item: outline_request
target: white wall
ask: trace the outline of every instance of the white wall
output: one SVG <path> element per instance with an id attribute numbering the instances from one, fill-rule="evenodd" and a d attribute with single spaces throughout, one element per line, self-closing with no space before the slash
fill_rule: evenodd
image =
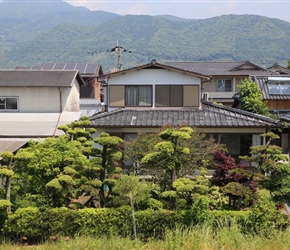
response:
<path id="1" fill-rule="evenodd" d="M 180 84 L 185 85 L 200 84 L 200 78 L 193 76 L 188 75 L 163 69 L 145 69 L 127 73 L 122 75 L 118 75 L 108 79 L 108 84 L 115 85 L 134 85 L 138 84 L 142 85 L 162 84 L 166 85 L 171 84 Z"/>

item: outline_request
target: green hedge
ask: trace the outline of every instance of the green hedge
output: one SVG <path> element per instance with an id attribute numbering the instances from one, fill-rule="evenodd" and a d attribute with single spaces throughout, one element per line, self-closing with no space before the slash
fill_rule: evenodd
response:
<path id="1" fill-rule="evenodd" d="M 77 235 L 83 235 L 100 237 L 104 236 L 109 237 L 112 235 L 117 235 L 123 237 L 133 237 L 132 215 L 129 207 L 122 207 L 117 209 L 105 208 L 88 208 L 77 210 L 73 210 L 66 208 L 40 209 L 32 207 L 20 208 L 13 213 L 9 214 L 2 229 L 3 235 L 12 240 L 16 240 L 24 236 L 35 241 L 47 240 L 51 236 L 68 236 L 73 237 Z M 140 239 L 159 238 L 163 238 L 167 230 L 175 229 L 177 227 L 189 225 L 186 221 L 190 221 L 189 214 L 185 211 L 151 210 L 145 210 L 135 212 L 137 231 L 137 235 Z M 209 222 L 217 228 L 222 224 L 221 221 L 229 221 L 233 219 L 241 225 L 246 223 L 249 213 L 240 211 L 210 211 Z"/>

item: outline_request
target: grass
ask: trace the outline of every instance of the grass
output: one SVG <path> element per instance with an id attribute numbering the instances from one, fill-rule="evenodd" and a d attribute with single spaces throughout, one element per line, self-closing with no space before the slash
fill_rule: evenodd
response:
<path id="1" fill-rule="evenodd" d="M 290 249 L 290 230 L 280 231 L 273 231 L 265 232 L 260 235 L 243 234 L 236 225 L 229 227 L 222 227 L 215 232 L 209 227 L 197 227 L 190 229 L 177 229 L 174 231 L 169 231 L 166 235 L 164 240 L 150 240 L 147 242 L 143 242 L 139 240 L 133 240 L 125 238 L 114 237 L 108 238 L 80 237 L 70 240 L 61 239 L 55 243 L 49 242 L 40 245 L 30 246 L 21 246 L 9 243 L 10 242 L 2 242 L 0 249 L 3 250 L 29 250 L 33 249 L 38 250 L 110 250 L 162 250 L 174 250 L 178 249 L 187 250 L 251 250 L 286 250 Z"/>

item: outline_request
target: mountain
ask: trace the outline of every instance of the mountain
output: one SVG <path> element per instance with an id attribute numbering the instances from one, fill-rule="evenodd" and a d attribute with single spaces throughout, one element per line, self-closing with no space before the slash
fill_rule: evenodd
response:
<path id="1" fill-rule="evenodd" d="M 21 1 L 17 1 L 5 0 L 0 3 L 1 10 L 0 13 L 0 19 L 6 18 L 11 19 L 26 19 L 33 16 L 45 13 L 62 12 L 77 12 L 81 11 L 85 12 L 89 12 L 88 8 L 82 7 L 75 7 L 61 0 L 53 0 L 49 1 L 45 0 L 37 0 Z"/>
<path id="2" fill-rule="evenodd" d="M 160 62 L 169 61 L 226 60 L 248 60 L 262 66 L 270 66 L 275 63 L 285 65 L 290 58 L 289 52 L 290 36 L 290 23 L 277 19 L 254 15 L 227 15 L 205 19 L 184 19 L 166 15 L 157 16 L 141 15 L 130 15 L 122 16 L 112 13 L 100 11 L 90 11 L 84 8 L 73 7 L 62 1 L 49 1 L 51 11 L 29 15 L 25 15 L 18 6 L 16 10 L 22 18 L 16 18 L 17 15 L 11 15 L 15 18 L 0 18 L 0 68 L 14 67 L 18 65 L 37 65 L 47 62 L 97 62 L 101 64 L 105 71 L 117 67 L 118 55 L 109 51 L 117 45 L 123 46 L 127 51 L 122 53 L 120 59 L 124 68 L 150 62 L 154 58 Z M 35 0 L 35 4 L 45 4 Z M 2 5 L 5 1 L 0 3 L 0 8 L 2 11 Z M 64 7 L 58 9 L 59 4 Z"/>

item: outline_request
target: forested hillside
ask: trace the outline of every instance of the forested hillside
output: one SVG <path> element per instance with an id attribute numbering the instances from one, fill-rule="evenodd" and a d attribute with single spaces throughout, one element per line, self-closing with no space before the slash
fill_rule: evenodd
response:
<path id="1" fill-rule="evenodd" d="M 185 19 L 169 16 L 138 16 L 132 15 L 122 16 L 101 11 L 90 11 L 84 8 L 79 9 L 66 4 L 61 12 L 53 8 L 50 1 L 49 11 L 44 13 L 34 13 L 34 15 L 25 15 L 18 5 L 17 14 L 8 17 L 0 13 L 0 68 L 12 68 L 18 65 L 36 65 L 48 62 L 99 62 L 106 71 L 117 66 L 117 55 L 107 51 L 118 44 L 129 51 L 122 54 L 121 61 L 124 68 L 149 62 L 154 58 L 161 62 L 166 61 L 227 60 L 248 60 L 265 67 L 278 63 L 285 66 L 290 57 L 289 49 L 290 39 L 290 23 L 282 20 L 253 15 L 228 15 L 199 20 L 195 19 Z M 33 4 L 45 4 L 46 2 L 37 2 Z M 5 2 L 0 2 L 0 9 Z"/>

